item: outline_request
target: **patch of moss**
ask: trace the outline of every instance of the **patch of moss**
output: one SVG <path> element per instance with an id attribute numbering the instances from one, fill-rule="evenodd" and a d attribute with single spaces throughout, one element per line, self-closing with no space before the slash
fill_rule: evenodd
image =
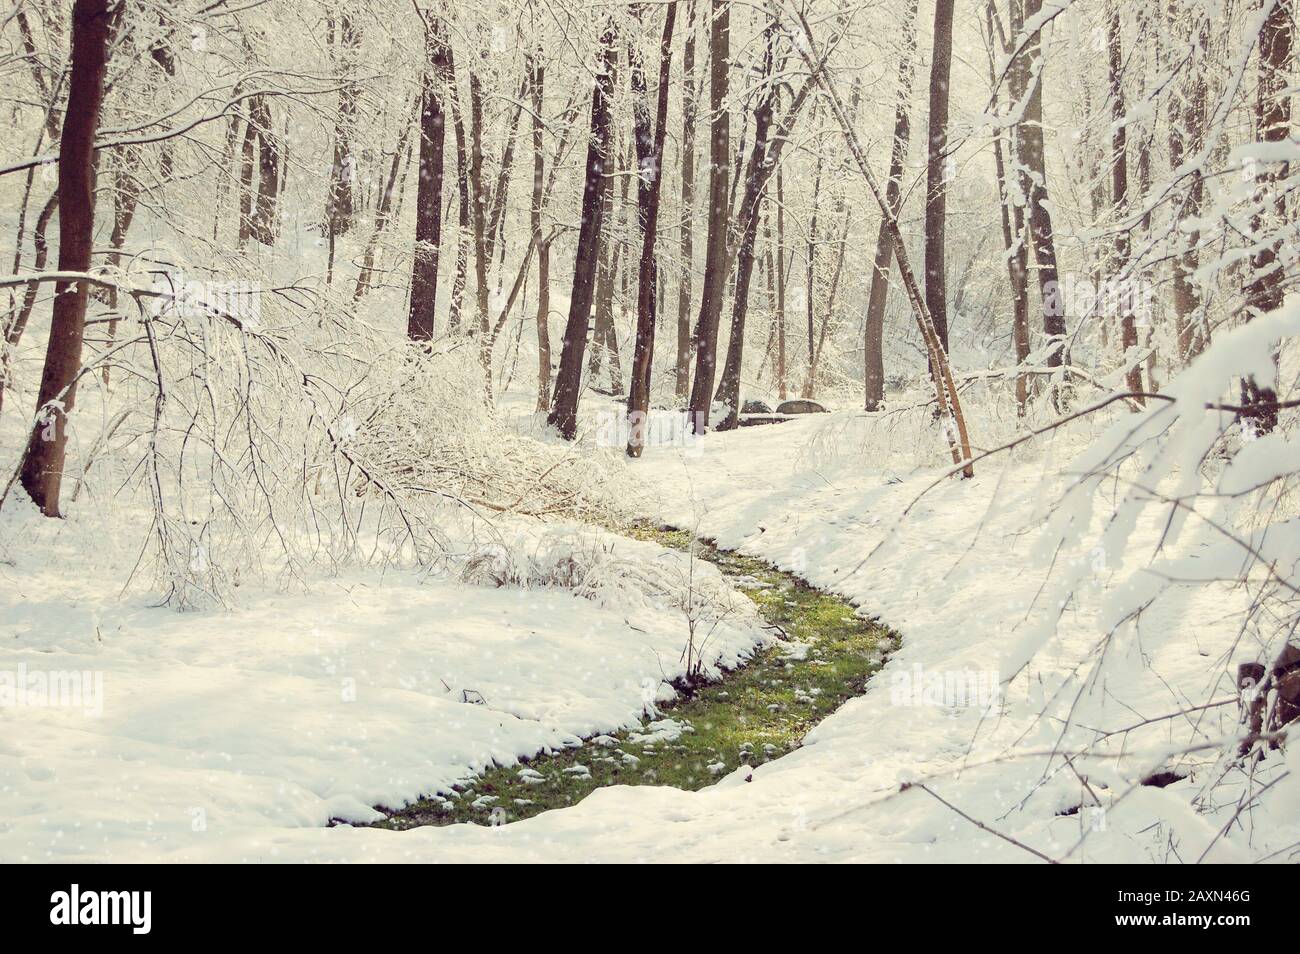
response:
<path id="1" fill-rule="evenodd" d="M 453 791 L 425 798 L 399 810 L 380 809 L 388 816 L 375 826 L 396 829 L 463 822 L 498 825 L 577 803 L 598 787 L 613 785 L 665 785 L 691 790 L 706 787 L 743 765 L 758 766 L 797 748 L 808 731 L 847 700 L 861 693 L 868 678 L 882 665 L 881 639 L 894 636 L 877 623 L 861 618 L 850 604 L 768 564 L 694 539 L 689 532 L 641 524 L 625 531 L 628 535 L 684 550 L 694 547 L 698 556 L 714 563 L 757 605 L 763 618 L 785 638 L 760 652 L 744 665 L 662 707 L 659 722 L 587 740 L 581 748 L 561 751 L 515 765 L 497 767 L 457 785 Z"/>

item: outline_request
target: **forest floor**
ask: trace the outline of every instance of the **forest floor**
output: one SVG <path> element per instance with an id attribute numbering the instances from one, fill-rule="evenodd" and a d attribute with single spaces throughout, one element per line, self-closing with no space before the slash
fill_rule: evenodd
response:
<path id="1" fill-rule="evenodd" d="M 1223 682 L 1249 595 L 1226 587 L 1178 586 L 1142 613 L 1135 634 L 1110 646 L 1106 681 L 1081 691 L 1069 679 L 1091 656 L 1131 566 L 1103 566 L 1066 607 L 1042 605 L 1053 562 L 1037 540 L 1074 458 L 1072 449 L 980 466 L 974 479 L 934 482 L 943 469 L 863 461 L 858 414 L 847 412 L 711 436 L 688 453 L 661 449 L 626 467 L 647 516 L 799 577 L 902 635 L 882 670 L 807 733 L 794 751 L 741 770 L 739 735 L 713 745 L 728 772 L 696 792 L 668 785 L 597 785 L 577 804 L 505 825 L 421 826 L 400 832 L 365 826 L 384 817 L 372 805 L 398 806 L 501 765 L 517 775 L 521 761 L 643 724 L 646 686 L 679 676 L 683 617 L 650 601 L 634 609 L 549 588 L 512 590 L 388 570 L 353 570 L 311 581 L 309 593 L 252 588 L 234 610 L 181 614 L 120 591 L 122 556 L 139 529 L 97 524 L 90 515 L 52 523 L 7 506 L 0 517 L 0 673 L 24 667 L 102 673 L 102 713 L 18 705 L 0 708 L 0 859 L 19 860 L 608 861 L 1028 861 L 1042 854 L 1068 861 L 1254 860 L 1300 840 L 1300 773 L 1296 753 L 1271 757 L 1258 770 L 1275 783 L 1234 826 L 1235 792 L 1203 793 L 1216 776 L 1212 750 L 1175 756 L 1188 742 L 1232 736 L 1238 725 L 1235 705 L 1207 709 L 1194 720 L 1158 720 L 1160 714 L 1233 693 Z M 710 649 L 712 672 L 735 668 L 773 643 L 757 614 L 721 626 Z M 654 543 L 596 537 L 596 528 L 552 526 L 550 532 L 603 541 L 630 567 L 681 567 L 682 554 Z M 1008 651 L 1047 615 L 1060 617 L 1055 634 L 1021 677 L 1004 690 L 997 680 Z M 1060 756 L 1062 687 L 1079 729 L 1068 741 L 1109 739 L 1083 778 Z M 1161 527 L 1142 525 L 1126 560 L 1148 562 Z M 1182 543 L 1180 571 L 1194 581 L 1203 540 Z M 1156 770 L 1182 777 L 1161 789 L 1139 783 Z M 953 699 L 952 677 L 976 691 Z M 962 812 L 1020 844 L 975 827 Z"/>

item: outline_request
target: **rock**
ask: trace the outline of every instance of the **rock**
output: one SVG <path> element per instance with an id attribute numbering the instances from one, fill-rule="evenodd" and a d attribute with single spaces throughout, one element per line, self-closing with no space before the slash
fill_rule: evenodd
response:
<path id="1" fill-rule="evenodd" d="M 827 409 L 817 402 L 806 399 L 795 399 L 785 401 L 778 405 L 775 414 L 790 414 L 827 413 Z"/>

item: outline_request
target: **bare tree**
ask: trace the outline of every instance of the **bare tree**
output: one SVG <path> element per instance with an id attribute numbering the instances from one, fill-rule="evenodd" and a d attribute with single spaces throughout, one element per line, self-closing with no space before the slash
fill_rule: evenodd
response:
<path id="1" fill-rule="evenodd" d="M 946 193 L 951 159 L 946 148 L 951 76 L 953 21 L 955 0 L 936 0 L 930 76 L 924 245 L 926 302 L 939 339 L 945 350 L 949 347 L 945 265 L 946 225 Z"/>
<path id="2" fill-rule="evenodd" d="M 802 35 L 802 42 L 796 44 L 801 57 L 813 76 L 825 92 L 855 163 L 892 234 L 895 259 L 923 340 L 926 346 L 935 388 L 935 403 L 956 468 L 967 478 L 973 476 L 973 460 L 965 419 L 946 353 L 937 337 L 920 288 L 910 264 L 897 216 L 891 210 L 866 160 L 865 153 L 823 61 L 814 58 L 815 40 L 814 33 L 802 11 L 795 12 Z"/>
<path id="3" fill-rule="evenodd" d="M 632 79 L 636 150 L 638 163 L 638 221 L 643 236 L 638 276 L 637 321 L 628 409 L 631 428 L 627 450 L 628 457 L 640 457 L 645 441 L 644 425 L 648 416 L 656 319 L 658 276 L 655 260 L 655 250 L 662 180 L 662 169 L 667 127 L 672 44 L 677 5 L 674 1 L 667 6 L 661 41 L 656 112 L 652 127 L 644 66 L 638 53 L 632 53 Z M 643 5 L 633 9 L 639 14 Z"/>
<path id="4" fill-rule="evenodd" d="M 603 225 L 603 212 L 606 194 L 611 184 L 605 168 L 610 157 L 612 115 L 611 106 L 616 59 L 616 31 L 612 19 L 605 26 L 598 56 L 596 81 L 593 88 L 590 132 L 587 155 L 581 222 L 575 260 L 570 307 L 556 380 L 554 398 L 548 421 L 565 439 L 572 440 L 576 436 L 578 406 L 581 390 L 581 380 Z"/>
<path id="5" fill-rule="evenodd" d="M 892 237 L 886 221 L 882 217 L 878 230 L 864 329 L 864 368 L 865 410 L 878 410 L 884 397 L 883 331 L 891 263 L 893 258 Z M 913 77 L 913 64 L 916 53 L 916 34 L 917 0 L 911 0 L 903 16 L 903 36 L 899 67 L 894 126 L 888 173 L 885 186 L 886 200 L 895 217 L 901 212 L 901 185 L 910 137 L 910 105 Z"/>
<path id="6" fill-rule="evenodd" d="M 1113 128 L 1111 165 L 1112 179 L 1112 196 L 1117 220 L 1114 244 L 1114 274 L 1122 273 L 1130 255 L 1128 212 L 1128 186 L 1127 131 L 1123 82 L 1124 70 L 1120 14 L 1117 5 L 1111 0 L 1107 31 L 1108 59 Z M 1137 357 L 1138 339 L 1135 314 L 1125 307 L 1121 316 L 1121 351 L 1124 364 L 1127 390 L 1138 396 L 1143 392 L 1142 369 Z M 1140 408 L 1144 399 L 1136 396 L 1133 403 Z M 1121 303 L 1130 296 L 1120 295 Z"/>
<path id="7" fill-rule="evenodd" d="M 351 229 L 354 211 L 355 158 L 351 141 L 356 118 L 359 89 L 353 78 L 357 50 L 360 44 L 361 32 L 349 11 L 345 9 L 340 12 L 337 23 L 333 17 L 329 18 L 329 40 L 337 65 L 345 80 L 339 92 L 338 105 L 333 136 L 333 157 L 326 213 L 326 225 L 331 237 L 342 235 Z"/>
<path id="8" fill-rule="evenodd" d="M 1262 0 L 1268 12 L 1259 35 L 1259 74 L 1255 110 L 1255 134 L 1257 142 L 1272 144 L 1286 141 L 1290 134 L 1291 111 L 1289 90 L 1294 28 L 1292 0 Z M 1282 270 L 1279 261 L 1280 239 L 1267 241 L 1254 255 L 1251 264 L 1253 275 L 1247 290 L 1246 320 L 1280 308 L 1283 300 Z M 1252 222 L 1256 233 L 1269 231 L 1287 219 L 1286 188 L 1277 184 L 1286 179 L 1289 165 L 1286 160 L 1259 161 L 1256 179 L 1258 209 Z M 1246 376 L 1241 384 L 1243 412 L 1241 416 L 1259 435 L 1274 431 L 1278 422 L 1277 394 L 1274 388 L 1258 383 L 1253 376 Z"/>
<path id="9" fill-rule="evenodd" d="M 107 61 L 110 12 L 108 0 L 75 0 L 72 12 L 72 43 L 68 101 L 63 124 L 59 165 L 60 223 L 59 271 L 84 272 L 90 267 L 95 207 L 95 138 L 99 123 Z M 31 432 L 21 470 L 21 484 L 46 516 L 60 516 L 60 491 L 66 455 L 67 418 L 73 409 L 81 366 L 89 285 L 83 281 L 56 283 L 51 327 L 38 397 L 35 425 Z"/>
<path id="10" fill-rule="evenodd" d="M 445 111 L 441 86 L 448 69 L 448 49 L 442 21 L 426 22 L 426 62 L 422 71 L 421 106 L 419 120 L 418 178 L 416 198 L 415 245 L 412 258 L 412 273 L 408 319 L 408 337 L 414 341 L 428 341 L 434 336 L 437 283 L 440 258 L 444 172 Z"/>
<path id="11" fill-rule="evenodd" d="M 681 261 L 678 286 L 675 388 L 677 399 L 684 404 L 688 399 L 692 341 L 690 319 L 694 249 L 693 228 L 695 197 L 695 162 L 698 95 L 696 76 L 696 13 L 701 0 L 688 0 L 688 12 L 683 55 L 682 128 L 680 152 L 681 185 L 680 212 L 680 253 Z"/>
<path id="12" fill-rule="evenodd" d="M 1028 250 L 1026 244 L 1024 207 L 1012 194 L 1013 183 L 1009 177 L 1008 160 L 1013 168 L 1016 164 L 1015 144 L 1000 128 L 994 135 L 994 153 L 1004 251 L 1012 300 L 1012 339 L 1017 367 L 1023 367 L 1030 355 L 1030 335 L 1028 313 Z M 1010 55 L 1010 45 L 993 0 L 985 7 L 990 83 L 994 93 L 994 106 L 997 102 L 998 79 L 996 75 L 994 50 L 1001 49 L 1004 55 Z M 1022 371 L 1015 376 L 1015 396 L 1018 416 L 1024 416 L 1028 408 L 1029 376 Z"/>
<path id="13" fill-rule="evenodd" d="M 695 353 L 696 369 L 689 404 L 689 411 L 694 432 L 700 434 L 707 430 L 715 376 L 718 327 L 727 278 L 727 250 L 729 221 L 730 125 L 727 98 L 730 57 L 730 0 L 712 0 L 710 20 L 710 170 L 708 225 L 704 281 L 701 304 L 695 330 Z"/>
<path id="14" fill-rule="evenodd" d="M 530 219 L 532 238 L 538 257 L 538 293 L 535 317 L 538 351 L 538 373 L 536 410 L 542 412 L 550 408 L 551 350 L 548 324 L 550 305 L 550 249 L 542 234 L 542 209 L 544 198 L 545 174 L 543 105 L 544 97 L 545 69 L 542 59 L 542 51 L 540 47 L 529 58 L 528 68 L 530 101 L 532 114 L 533 186 Z"/>
<path id="15" fill-rule="evenodd" d="M 1054 368 L 1063 366 L 1066 326 L 1060 287 L 1054 233 L 1046 175 L 1042 103 L 1043 86 L 1040 25 L 1034 22 L 1041 9 L 1042 0 L 1012 0 L 1012 43 L 1021 43 L 1009 76 L 1012 98 L 1018 108 L 1023 102 L 1022 118 L 1016 125 L 1016 164 L 1020 190 L 1027 202 L 1027 221 L 1037 270 L 1043 328 L 1047 339 L 1046 365 Z M 1021 34 L 1027 29 L 1026 22 L 1032 25 L 1022 43 Z M 1059 389 L 1053 400 L 1060 402 Z"/>
<path id="16" fill-rule="evenodd" d="M 1200 152 L 1204 143 L 1208 91 L 1206 79 L 1209 20 L 1198 7 L 1193 11 L 1195 18 L 1190 24 L 1188 35 L 1193 51 L 1193 62 L 1171 96 L 1169 108 L 1169 163 L 1172 169 L 1178 169 L 1187 157 Z M 1179 362 L 1185 365 L 1208 344 L 1208 325 L 1205 320 L 1202 298 L 1194 275 L 1198 267 L 1200 231 L 1193 226 L 1185 238 L 1186 246 L 1173 260 L 1173 303 Z M 1193 222 L 1199 218 L 1204 200 L 1205 182 L 1200 170 L 1195 168 L 1190 174 L 1180 212 Z M 1179 14 L 1187 15 L 1176 1 L 1170 4 L 1171 24 L 1175 29 Z"/>

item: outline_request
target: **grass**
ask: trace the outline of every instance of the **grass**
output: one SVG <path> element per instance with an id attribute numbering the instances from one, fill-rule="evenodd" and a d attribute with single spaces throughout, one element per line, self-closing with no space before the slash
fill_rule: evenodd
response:
<path id="1" fill-rule="evenodd" d="M 582 747 L 544 755 L 517 765 L 497 767 L 463 782 L 452 791 L 422 799 L 400 810 L 379 809 L 388 816 L 375 826 L 396 829 L 463 822 L 498 825 L 577 803 L 598 787 L 613 785 L 664 785 L 693 790 L 708 786 L 743 765 L 759 766 L 798 747 L 809 730 L 847 700 L 859 694 L 897 638 L 879 624 L 859 617 L 851 605 L 765 563 L 691 539 L 689 532 L 638 525 L 628 535 L 684 550 L 694 545 L 698 556 L 716 564 L 758 607 L 762 616 L 790 640 L 760 651 L 746 665 L 726 673 L 720 681 L 695 688 L 671 704 L 661 706 L 663 725 L 675 730 L 654 739 L 646 726 L 589 739 Z"/>

